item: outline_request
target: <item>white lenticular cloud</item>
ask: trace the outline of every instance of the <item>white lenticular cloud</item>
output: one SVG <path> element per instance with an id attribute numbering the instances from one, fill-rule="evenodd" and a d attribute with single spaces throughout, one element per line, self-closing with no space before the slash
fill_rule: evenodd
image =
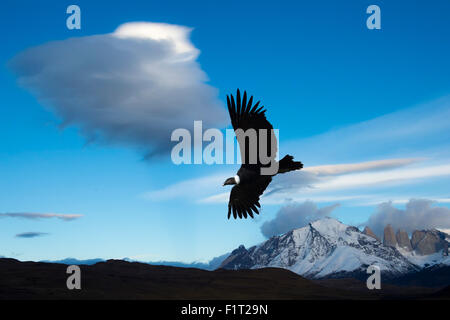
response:
<path id="1" fill-rule="evenodd" d="M 153 40 L 160 41 L 168 41 L 172 43 L 176 54 L 186 55 L 191 58 L 195 59 L 199 55 L 199 50 L 195 48 L 189 40 L 189 36 L 192 28 L 181 26 L 162 23 L 134 22 L 136 23 L 127 23 L 118 27 L 113 34 L 116 37 L 125 39 L 130 38 Z"/>
<path id="2" fill-rule="evenodd" d="M 170 134 L 176 128 L 192 128 L 194 120 L 202 120 L 204 127 L 225 127 L 228 119 L 224 108 L 218 98 L 218 90 L 207 84 L 208 78 L 196 60 L 200 52 L 189 40 L 191 28 L 171 24 L 139 22 L 122 24 L 113 33 L 75 38 L 47 43 L 27 50 L 17 55 L 11 62 L 10 66 L 17 75 L 19 83 L 34 93 L 40 102 L 58 115 L 62 120 L 64 126 L 73 125 L 78 126 L 89 141 L 112 142 L 133 145 L 150 155 L 168 152 L 172 145 Z"/>

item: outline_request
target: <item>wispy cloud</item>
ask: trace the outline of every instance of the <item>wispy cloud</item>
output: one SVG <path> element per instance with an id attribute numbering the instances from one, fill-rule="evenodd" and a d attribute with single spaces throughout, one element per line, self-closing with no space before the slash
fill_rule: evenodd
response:
<path id="1" fill-rule="evenodd" d="M 403 168 L 409 165 L 423 161 L 423 158 L 407 158 L 403 159 L 386 159 L 357 163 L 326 165 L 309 167 L 299 171 L 293 172 L 275 177 L 268 189 L 263 196 L 264 202 L 273 204 L 282 203 L 286 201 L 297 201 L 312 200 L 318 202 L 344 201 L 357 199 L 370 198 L 370 194 L 356 194 L 348 195 L 324 194 L 328 191 L 351 189 L 372 185 L 377 185 L 385 183 L 404 182 L 414 179 L 430 177 L 450 173 L 450 166 L 439 166 L 409 169 Z M 229 173 L 223 173 L 179 182 L 161 189 L 148 192 L 143 194 L 144 198 L 155 201 L 160 201 L 183 198 L 193 200 L 199 203 L 227 203 L 230 191 L 223 191 L 222 183 Z"/>
<path id="2" fill-rule="evenodd" d="M 337 180 L 336 187 L 344 187 L 346 186 L 338 181 L 342 177 L 363 175 L 370 175 L 367 180 L 370 180 L 370 177 L 376 177 L 384 172 L 391 171 L 392 169 L 399 168 L 421 161 L 423 159 L 413 158 L 407 158 L 403 159 L 387 159 L 365 162 L 327 165 L 307 167 L 300 171 L 292 172 L 288 174 L 277 176 L 271 186 L 275 191 L 304 188 L 308 186 L 317 189 L 325 189 L 333 186 L 333 181 Z"/>
<path id="3" fill-rule="evenodd" d="M 405 198 L 405 196 L 400 194 L 375 194 L 365 197 L 361 197 L 359 200 L 355 199 L 354 205 L 359 206 L 370 206 L 377 205 L 388 202 L 392 204 L 397 205 L 406 204 L 412 199 L 424 198 L 434 203 L 445 204 L 450 204 L 450 198 L 440 197 L 419 196 L 415 196 L 415 195 L 410 198 Z"/>
<path id="4" fill-rule="evenodd" d="M 300 194 L 283 192 L 272 192 L 269 188 L 269 191 L 262 196 L 264 199 L 264 204 L 270 204 L 274 205 L 279 204 L 284 204 L 287 202 L 294 202 L 313 201 L 318 203 L 327 202 L 354 202 L 358 200 L 362 203 L 365 203 L 373 198 L 371 194 L 346 195 L 326 194 L 319 194 L 315 195 L 310 193 L 301 192 Z M 210 204 L 219 203 L 227 203 L 229 199 L 229 192 L 223 192 L 199 200 L 198 203 Z"/>
<path id="5" fill-rule="evenodd" d="M 438 179 L 450 175 L 450 165 L 422 165 L 416 167 L 374 171 L 353 173 L 337 174 L 329 175 L 323 174 L 315 176 L 315 181 L 305 186 L 300 180 L 296 183 L 290 180 L 295 180 L 295 175 L 286 179 L 290 181 L 282 181 L 275 184 L 274 187 L 276 192 L 268 192 L 264 201 L 267 203 L 281 203 L 287 200 L 294 201 L 302 201 L 306 199 L 310 199 L 319 202 L 323 199 L 328 199 L 324 202 L 337 201 L 343 201 L 350 200 L 353 205 L 371 205 L 380 203 L 395 197 L 394 194 L 387 195 L 382 193 L 383 188 L 389 188 L 404 185 L 418 185 L 433 178 Z M 440 202 L 445 202 L 445 198 L 438 198 L 438 194 L 435 194 L 435 199 Z"/>
<path id="6" fill-rule="evenodd" d="M 36 220 L 39 219 L 49 219 L 53 218 L 60 219 L 66 221 L 71 221 L 82 217 L 82 215 L 78 214 L 69 214 L 47 213 L 35 213 L 21 212 L 17 212 L 15 213 L 0 213 L 0 218 L 4 218 L 8 217 L 13 218 L 20 218 Z"/>
<path id="7" fill-rule="evenodd" d="M 357 163 L 316 166 L 310 167 L 303 170 L 275 177 L 268 189 L 263 196 L 264 202 L 273 204 L 282 203 L 287 201 L 296 201 L 313 200 L 317 202 L 322 202 L 345 201 L 359 199 L 367 199 L 371 196 L 367 194 L 355 194 L 345 195 L 331 194 L 327 191 L 350 189 L 377 183 L 412 179 L 439 171 L 437 170 L 429 170 L 429 172 L 422 172 L 422 175 L 406 172 L 402 175 L 398 174 L 392 174 L 393 170 L 400 170 L 400 168 L 422 161 L 422 159 L 405 158 L 407 159 L 386 159 L 374 161 Z M 206 203 L 224 203 L 228 201 L 228 192 L 222 192 L 202 198 L 199 202 Z M 386 177 L 384 180 L 379 177 Z"/>
<path id="8" fill-rule="evenodd" d="M 141 196 L 146 199 L 154 201 L 162 201 L 166 200 L 187 198 L 190 199 L 200 199 L 215 192 L 219 192 L 222 185 L 227 176 L 227 172 L 223 174 L 218 174 L 182 181 L 168 186 L 164 188 L 143 193 Z"/>
<path id="9" fill-rule="evenodd" d="M 26 232 L 17 234 L 16 235 L 15 237 L 22 238 L 31 238 L 40 237 L 46 235 L 48 235 L 48 233 L 38 232 Z"/>
<path id="10" fill-rule="evenodd" d="M 339 164 L 331 165 L 314 166 L 305 168 L 304 171 L 310 172 L 319 175 L 338 175 L 350 173 L 369 171 L 383 170 L 395 168 L 404 166 L 422 160 L 417 158 L 407 158 L 405 159 L 390 159 L 371 161 L 356 163 Z"/>
<path id="11" fill-rule="evenodd" d="M 450 175 L 450 164 L 444 165 L 428 166 L 413 168 L 392 170 L 388 170 L 374 173 L 363 173 L 343 175 L 317 184 L 316 189 L 327 190 L 348 189 L 376 185 L 380 185 L 392 183 L 400 183 L 411 182 L 411 180 L 427 178 L 440 177 Z"/>

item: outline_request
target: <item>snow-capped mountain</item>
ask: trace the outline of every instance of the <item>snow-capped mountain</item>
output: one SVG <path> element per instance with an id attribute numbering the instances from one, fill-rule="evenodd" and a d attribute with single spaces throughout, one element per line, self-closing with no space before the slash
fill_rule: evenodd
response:
<path id="1" fill-rule="evenodd" d="M 305 227 L 293 230 L 283 235 L 273 237 L 259 245 L 247 249 L 242 246 L 232 252 L 230 256 L 222 262 L 221 268 L 230 269 L 254 269 L 266 267 L 279 267 L 287 269 L 306 277 L 313 278 L 356 276 L 367 277 L 366 269 L 370 265 L 376 265 L 380 267 L 384 277 L 394 277 L 411 272 L 419 271 L 421 267 L 410 261 L 395 247 L 385 246 L 378 240 L 361 232 L 358 228 L 346 225 L 332 218 L 325 218 L 314 222 Z"/>

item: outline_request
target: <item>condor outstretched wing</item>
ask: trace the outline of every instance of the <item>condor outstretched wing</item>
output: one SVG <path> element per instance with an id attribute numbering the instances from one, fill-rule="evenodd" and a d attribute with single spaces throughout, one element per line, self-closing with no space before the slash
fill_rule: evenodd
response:
<path id="1" fill-rule="evenodd" d="M 266 133 L 265 136 L 267 140 L 266 145 L 267 147 L 265 157 L 271 162 L 275 158 L 277 150 L 277 143 L 276 138 L 273 132 L 273 127 L 270 122 L 266 119 L 264 106 L 259 107 L 260 100 L 252 106 L 253 100 L 253 95 L 247 100 L 247 94 L 245 90 L 242 98 L 239 90 L 237 88 L 236 101 L 233 95 L 227 96 L 227 103 L 232 125 L 235 131 L 241 129 L 245 132 L 249 129 L 254 129 L 256 133 L 257 139 L 257 143 L 251 143 L 251 139 L 243 139 L 237 136 L 241 152 L 241 159 L 243 166 L 253 170 L 259 169 L 262 166 L 266 166 L 261 163 L 259 155 L 260 139 L 263 138 L 259 129 L 266 129 Z M 256 164 L 253 160 L 251 164 L 250 151 L 255 152 L 256 150 Z M 245 149 L 245 160 L 243 152 Z"/>
<path id="2" fill-rule="evenodd" d="M 238 217 L 241 218 L 247 218 L 247 215 L 254 219 L 253 212 L 259 214 L 260 203 L 259 202 L 260 197 L 271 181 L 271 176 L 266 176 L 262 175 L 257 178 L 251 183 L 241 185 L 239 184 L 234 186 L 231 191 L 230 196 L 228 207 L 228 220 L 230 217 L 232 212 L 235 219 Z"/>

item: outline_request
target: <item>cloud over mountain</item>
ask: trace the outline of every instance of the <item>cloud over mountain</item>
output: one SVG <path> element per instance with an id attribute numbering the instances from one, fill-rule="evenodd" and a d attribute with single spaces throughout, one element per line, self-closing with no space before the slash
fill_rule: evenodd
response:
<path id="1" fill-rule="evenodd" d="M 118 27 L 113 33 L 75 38 L 47 43 L 27 50 L 19 54 L 11 61 L 10 66 L 17 75 L 19 83 L 33 92 L 41 103 L 56 113 L 63 121 L 62 126 L 76 125 L 89 141 L 110 142 L 132 145 L 150 155 L 167 152 L 171 148 L 170 134 L 176 128 L 192 128 L 194 120 L 203 120 L 203 127 L 224 126 L 227 119 L 225 111 L 217 97 L 218 92 L 215 88 L 207 84 L 208 78 L 196 60 L 200 52 L 189 40 L 191 29 L 183 26 L 158 23 L 141 23 L 125 23 Z"/>
<path id="2" fill-rule="evenodd" d="M 273 236 L 285 233 L 293 229 L 304 227 L 311 222 L 330 215 L 333 210 L 339 206 L 339 204 L 335 204 L 319 208 L 317 206 L 313 201 L 306 201 L 302 203 L 295 203 L 286 205 L 280 208 L 273 220 L 267 221 L 262 224 L 261 229 L 262 234 L 266 237 L 269 238 Z"/>
<path id="3" fill-rule="evenodd" d="M 403 229 L 410 233 L 415 230 L 438 228 L 450 228 L 450 209 L 446 207 L 433 206 L 434 201 L 423 199 L 412 199 L 406 204 L 405 209 L 395 208 L 391 202 L 382 203 L 378 206 L 376 211 L 368 220 L 366 224 L 378 235 L 382 234 L 384 229 L 387 224 L 391 224 L 394 229 Z"/>

